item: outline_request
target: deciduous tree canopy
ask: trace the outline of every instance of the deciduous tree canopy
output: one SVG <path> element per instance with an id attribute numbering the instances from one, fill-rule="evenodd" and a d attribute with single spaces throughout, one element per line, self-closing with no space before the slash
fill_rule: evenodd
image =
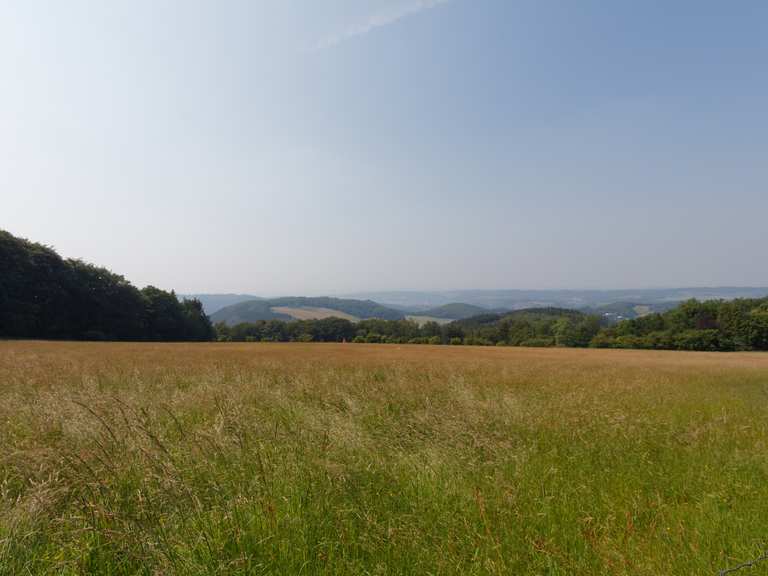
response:
<path id="1" fill-rule="evenodd" d="M 103 340 L 210 340 L 215 335 L 211 324 L 197 300 L 178 300 L 175 294 L 152 287 L 139 290 L 122 277 L 107 270 L 81 261 L 63 259 L 51 248 L 15 237 L 8 232 L 0 231 L 0 337 Z"/>

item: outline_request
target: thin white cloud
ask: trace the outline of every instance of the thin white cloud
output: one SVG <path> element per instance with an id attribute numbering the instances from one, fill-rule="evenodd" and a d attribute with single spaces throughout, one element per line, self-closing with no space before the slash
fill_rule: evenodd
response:
<path id="1" fill-rule="evenodd" d="M 374 14 L 363 23 L 349 28 L 343 32 L 327 37 L 322 40 L 315 46 L 315 50 L 320 50 L 335 46 L 351 38 L 364 35 L 376 29 L 390 25 L 410 16 L 429 10 L 450 1 L 451 0 L 414 0 L 412 2 L 393 7 L 386 11 L 382 11 Z"/>

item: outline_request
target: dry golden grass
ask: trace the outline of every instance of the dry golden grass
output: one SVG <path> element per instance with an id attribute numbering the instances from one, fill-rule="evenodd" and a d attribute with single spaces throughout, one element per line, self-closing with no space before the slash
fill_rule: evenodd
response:
<path id="1" fill-rule="evenodd" d="M 5 342 L 0 347 L 0 574 L 708 574 L 759 554 L 768 533 L 768 355 L 595 350 L 330 344 L 136 344 Z"/>

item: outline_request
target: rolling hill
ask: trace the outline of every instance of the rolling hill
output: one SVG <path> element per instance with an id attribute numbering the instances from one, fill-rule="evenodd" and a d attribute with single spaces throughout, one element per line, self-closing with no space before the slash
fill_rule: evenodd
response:
<path id="1" fill-rule="evenodd" d="M 206 314 L 211 315 L 223 308 L 229 306 L 243 302 L 255 300 L 263 300 L 263 298 L 254 295 L 244 294 L 215 294 L 205 293 L 203 294 L 185 294 L 179 296 L 188 299 L 195 299 L 200 301 Z"/>
<path id="2" fill-rule="evenodd" d="M 454 321 L 454 325 L 470 328 L 481 326 L 494 325 L 503 320 L 509 321 L 520 320 L 532 322 L 564 318 L 572 318 L 576 319 L 585 317 L 587 315 L 580 311 L 571 309 L 555 307 L 539 307 L 511 311 L 499 312 L 486 311 L 481 314 Z"/>
<path id="3" fill-rule="evenodd" d="M 586 290 L 554 290 L 550 289 L 530 290 L 509 289 L 493 290 L 415 291 L 394 291 L 364 292 L 345 295 L 350 298 L 371 299 L 384 305 L 404 309 L 413 314 L 426 315 L 424 310 L 455 302 L 460 302 L 489 309 L 508 309 L 512 310 L 539 307 L 557 307 L 578 309 L 625 302 L 642 303 L 646 305 L 677 303 L 692 298 L 700 300 L 731 300 L 737 298 L 761 298 L 768 295 L 768 287 L 690 287 L 684 288 L 628 289 Z"/>
<path id="4" fill-rule="evenodd" d="M 352 320 L 375 318 L 389 320 L 403 319 L 404 314 L 399 311 L 381 305 L 369 300 L 360 300 L 325 297 L 286 297 L 266 300 L 253 300 L 239 303 L 224 307 L 211 315 L 212 321 L 216 323 L 223 322 L 229 325 L 233 325 L 244 322 L 254 322 L 260 320 L 286 320 L 320 318 L 335 316 Z"/>
<path id="5" fill-rule="evenodd" d="M 425 310 L 419 312 L 419 316 L 429 317 L 439 319 L 459 320 L 482 314 L 489 312 L 488 309 L 478 306 L 462 303 L 451 303 Z"/>

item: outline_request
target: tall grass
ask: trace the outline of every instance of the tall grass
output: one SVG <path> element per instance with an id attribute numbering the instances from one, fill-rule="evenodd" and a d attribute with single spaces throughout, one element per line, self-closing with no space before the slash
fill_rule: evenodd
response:
<path id="1" fill-rule="evenodd" d="M 173 345 L 2 343 L 0 347 L 0 574 L 666 574 L 716 574 L 719 569 L 759 555 L 768 538 L 768 356 L 756 354 L 710 354 L 619 351 L 494 349 L 344 345 Z"/>

